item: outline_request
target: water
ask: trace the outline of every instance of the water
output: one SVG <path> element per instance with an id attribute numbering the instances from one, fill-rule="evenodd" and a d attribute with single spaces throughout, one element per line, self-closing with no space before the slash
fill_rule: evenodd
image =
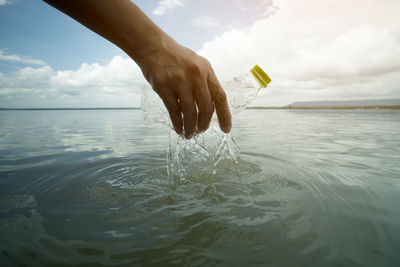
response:
<path id="1" fill-rule="evenodd" d="M 139 110 L 105 110 L 101 111 L 0 111 L 0 265 L 55 266 L 77 265 L 108 266 L 154 265 L 235 266 L 257 265 L 268 266 L 400 266 L 400 136 L 400 111 L 322 111 L 246 110 L 234 118 L 233 135 L 241 150 L 239 172 L 230 172 L 229 165 L 224 173 L 211 177 L 201 177 L 172 188 L 168 180 L 166 154 L 168 135 L 164 128 L 146 128 L 142 122 Z"/>

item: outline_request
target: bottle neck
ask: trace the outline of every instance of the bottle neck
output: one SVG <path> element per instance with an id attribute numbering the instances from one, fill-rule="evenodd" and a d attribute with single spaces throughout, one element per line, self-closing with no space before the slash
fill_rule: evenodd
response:
<path id="1" fill-rule="evenodd" d="M 257 88 L 257 92 L 258 92 L 262 89 L 265 88 L 259 81 L 255 75 L 251 72 L 248 75 L 250 80 L 251 80 L 255 88 Z"/>

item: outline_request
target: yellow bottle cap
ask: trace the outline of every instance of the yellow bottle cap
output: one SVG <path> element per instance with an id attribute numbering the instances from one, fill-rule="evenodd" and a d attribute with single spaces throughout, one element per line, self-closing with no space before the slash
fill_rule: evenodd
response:
<path id="1" fill-rule="evenodd" d="M 262 87 L 264 88 L 268 87 L 267 86 L 271 81 L 270 77 L 262 70 L 262 68 L 257 65 L 255 65 L 251 70 L 251 72 L 257 80 Z"/>

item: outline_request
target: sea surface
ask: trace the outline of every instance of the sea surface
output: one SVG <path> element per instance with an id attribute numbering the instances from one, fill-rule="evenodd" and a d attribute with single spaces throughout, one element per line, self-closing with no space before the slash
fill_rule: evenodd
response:
<path id="1" fill-rule="evenodd" d="M 240 149 L 239 170 L 232 176 L 220 171 L 212 178 L 196 179 L 173 187 L 168 177 L 166 155 L 169 131 L 162 127 L 144 127 L 140 110 L 55 110 L 17 111 L 0 111 L 0 266 L 274 266 L 400 266 L 400 110 L 246 110 L 234 118 L 232 135 Z"/>

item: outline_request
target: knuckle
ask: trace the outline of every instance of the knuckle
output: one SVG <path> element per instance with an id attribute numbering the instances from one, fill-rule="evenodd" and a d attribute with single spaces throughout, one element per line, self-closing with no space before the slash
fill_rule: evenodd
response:
<path id="1" fill-rule="evenodd" d="M 226 93 L 222 90 L 218 90 L 215 95 L 215 100 L 217 104 L 223 104 L 227 103 L 227 97 Z"/>
<path id="2" fill-rule="evenodd" d="M 179 98 L 182 103 L 187 106 L 191 104 L 189 103 L 192 103 L 194 99 L 193 98 L 193 94 L 190 87 L 182 86 L 178 89 L 179 94 Z"/>
<path id="3" fill-rule="evenodd" d="M 176 84 L 183 84 L 185 80 L 185 75 L 181 72 L 176 72 L 172 75 L 171 80 L 172 82 Z"/>
<path id="4" fill-rule="evenodd" d="M 211 117 L 214 112 L 215 108 L 214 105 L 210 105 L 210 107 L 208 111 L 209 116 Z"/>
<path id="5" fill-rule="evenodd" d="M 214 111 L 214 105 L 210 104 L 211 105 L 208 105 L 204 108 L 201 110 L 200 111 L 206 118 L 211 117 Z"/>
<path id="6" fill-rule="evenodd" d="M 211 64 L 208 59 L 207 59 L 203 57 L 204 64 L 208 67 L 211 68 Z"/>
<path id="7" fill-rule="evenodd" d="M 201 69 L 200 65 L 194 62 L 188 64 L 188 68 L 191 74 L 199 75 L 201 73 Z"/>
<path id="8" fill-rule="evenodd" d="M 210 89 L 211 87 L 214 91 L 221 90 L 222 90 L 218 81 L 213 75 L 210 75 L 208 78 L 207 82 L 208 82 Z"/>

